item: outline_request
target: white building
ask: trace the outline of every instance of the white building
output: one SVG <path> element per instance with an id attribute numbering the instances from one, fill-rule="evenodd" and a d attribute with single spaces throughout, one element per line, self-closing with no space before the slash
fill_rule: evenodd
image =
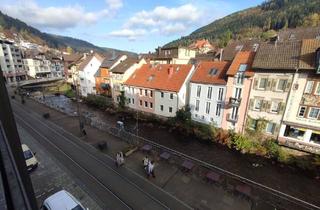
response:
<path id="1" fill-rule="evenodd" d="M 79 76 L 80 94 L 85 97 L 89 94 L 96 94 L 96 90 L 95 79 L 94 75 L 99 69 L 99 68 L 103 61 L 102 57 L 95 53 L 96 54 L 87 55 L 85 59 L 81 62 L 78 69 L 77 69 Z"/>
<path id="2" fill-rule="evenodd" d="M 27 71 L 29 76 L 33 78 L 48 78 L 52 77 L 51 66 L 51 61 L 47 59 L 45 55 L 43 54 L 39 54 L 35 56 L 27 56 L 27 57 L 23 59 L 25 67 L 25 68 Z"/>
<path id="3" fill-rule="evenodd" d="M 6 41 L 4 40 L 0 40 L 0 63 L 1 69 L 5 78 L 6 82 L 11 83 L 15 83 L 15 82 L 27 79 L 26 75 L 26 71 L 25 71 L 22 59 L 22 55 L 20 49 L 16 46 L 15 46 L 13 42 Z"/>
<path id="4" fill-rule="evenodd" d="M 194 66 L 190 64 L 185 65 L 171 64 L 145 64 L 134 72 L 132 76 L 125 82 L 125 95 L 128 100 L 128 107 L 141 111 L 165 117 L 174 117 L 177 111 L 187 105 L 188 101 L 188 83 L 194 70 Z"/>
<path id="5" fill-rule="evenodd" d="M 53 57 L 52 59 L 51 57 L 51 73 L 53 77 L 62 77 L 66 76 L 64 74 L 64 67 L 62 59 L 61 59 L 57 57 Z"/>
<path id="6" fill-rule="evenodd" d="M 224 101 L 226 93 L 226 73 L 230 65 L 230 63 L 222 61 L 208 61 L 206 62 L 202 62 L 197 65 L 195 72 L 192 77 L 190 83 L 190 97 L 189 102 L 191 110 L 193 120 L 204 123 L 213 125 L 217 127 L 221 127 L 224 109 Z"/>

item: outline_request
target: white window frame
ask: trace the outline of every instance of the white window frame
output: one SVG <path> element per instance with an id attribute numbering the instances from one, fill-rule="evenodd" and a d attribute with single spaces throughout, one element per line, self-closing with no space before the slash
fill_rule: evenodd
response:
<path id="1" fill-rule="evenodd" d="M 195 107 L 195 111 L 199 111 L 200 101 L 201 100 L 196 100 Z"/>
<path id="2" fill-rule="evenodd" d="M 223 99 L 223 95 L 224 89 L 223 88 L 219 88 L 218 93 L 218 101 L 222 101 Z"/>
<path id="3" fill-rule="evenodd" d="M 314 83 L 315 82 L 310 80 L 308 81 L 307 82 L 305 88 L 304 93 L 309 94 L 311 94 L 313 89 Z"/>
<path id="4" fill-rule="evenodd" d="M 253 109 L 256 111 L 261 111 L 262 105 L 262 101 L 264 100 L 260 99 L 254 99 L 254 105 Z M 261 101 L 261 104 L 259 109 L 256 109 L 256 105 L 257 101 Z"/>
<path id="5" fill-rule="evenodd" d="M 286 79 L 278 79 L 277 81 L 276 90 L 280 92 L 284 92 L 286 88 L 286 86 L 288 82 L 288 80 Z M 279 89 L 279 85 L 281 80 L 284 80 L 285 81 L 284 88 L 283 89 Z"/>
<path id="6" fill-rule="evenodd" d="M 160 111 L 163 111 L 164 110 L 164 106 L 162 105 L 160 105 Z"/>
<path id="7" fill-rule="evenodd" d="M 148 108 L 148 102 L 146 101 L 144 101 L 144 107 L 147 108 Z"/>
<path id="8" fill-rule="evenodd" d="M 172 107 L 168 107 L 169 114 L 170 113 L 174 112 L 173 111 L 173 108 Z M 171 112 L 170 110 L 171 108 Z"/>
<path id="9" fill-rule="evenodd" d="M 201 95 L 201 85 L 198 85 L 196 90 L 197 92 L 196 91 L 196 96 L 199 98 Z"/>
<path id="10" fill-rule="evenodd" d="M 222 104 L 220 104 L 218 103 L 216 107 L 216 114 L 215 112 L 216 116 L 220 117 L 221 113 Z"/>
<path id="11" fill-rule="evenodd" d="M 210 102 L 206 102 L 206 114 L 210 114 L 210 109 L 211 103 Z"/>
<path id="12" fill-rule="evenodd" d="M 315 87 L 314 95 L 320 95 L 320 82 L 317 82 L 316 89 Z M 318 89 L 319 87 L 319 91 L 317 94 Z"/>
<path id="13" fill-rule="evenodd" d="M 268 78 L 262 77 L 263 78 L 259 78 L 258 86 L 257 89 L 261 90 L 265 90 L 267 86 L 268 80 Z M 265 87 L 264 88 L 260 88 L 260 86 L 262 79 L 265 79 L 266 81 Z"/>
<path id="14" fill-rule="evenodd" d="M 275 123 L 269 122 L 268 122 L 265 129 L 265 132 L 269 134 L 273 134 L 274 132 L 275 127 Z M 272 131 L 270 131 L 272 132 L 268 131 L 268 127 L 271 123 L 272 125 Z"/>
<path id="15" fill-rule="evenodd" d="M 170 100 L 173 100 L 174 98 L 174 94 L 172 93 L 170 93 Z"/>
<path id="16" fill-rule="evenodd" d="M 278 101 L 273 101 L 271 102 L 270 111 L 272 113 L 278 113 L 279 111 L 280 102 Z M 277 111 L 273 111 L 273 106 L 276 102 L 277 106 Z"/>
<path id="17" fill-rule="evenodd" d="M 320 108 L 314 107 L 310 107 L 308 114 L 308 118 L 311 119 L 318 119 L 320 112 Z M 319 111 L 317 117 L 313 118 L 315 117 L 310 117 L 310 114 L 312 109 L 318 109 Z"/>
<path id="18" fill-rule="evenodd" d="M 151 102 L 149 102 L 149 108 L 152 109 L 153 109 L 153 103 Z"/>
<path id="19" fill-rule="evenodd" d="M 208 87 L 207 97 L 208 99 L 212 99 L 212 95 L 213 87 Z"/>

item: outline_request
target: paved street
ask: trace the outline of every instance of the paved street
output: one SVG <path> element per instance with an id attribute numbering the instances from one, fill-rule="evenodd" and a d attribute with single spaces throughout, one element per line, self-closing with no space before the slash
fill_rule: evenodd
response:
<path id="1" fill-rule="evenodd" d="M 30 132 L 32 136 L 36 139 L 74 174 L 77 178 L 81 180 L 84 185 L 99 198 L 99 205 L 104 209 L 191 209 L 188 205 L 176 199 L 153 185 L 146 182 L 140 177 L 125 169 L 118 171 L 115 170 L 114 161 L 110 159 L 99 160 L 99 153 L 93 148 L 85 144 L 76 137 L 55 126 L 44 121 L 40 116 L 36 115 L 32 112 L 23 110 L 19 105 L 13 105 L 17 123 Z M 135 180 L 134 184 L 131 180 Z"/>
<path id="2" fill-rule="evenodd" d="M 102 208 L 97 205 L 97 202 L 93 199 L 94 195 L 89 193 L 90 192 L 83 191 L 87 188 L 83 185 L 82 185 L 80 180 L 75 179 L 71 172 L 66 168 L 58 161 L 41 145 L 29 134 L 27 130 L 23 129 L 22 127 L 18 127 L 19 135 L 22 142 L 28 145 L 31 150 L 36 153 L 36 157 L 39 162 L 38 168 L 32 171 L 30 174 L 34 189 L 36 198 L 39 206 L 40 207 L 45 199 L 49 196 L 58 191 L 62 189 L 66 190 L 76 197 L 83 205 L 91 210 L 99 210 Z"/>

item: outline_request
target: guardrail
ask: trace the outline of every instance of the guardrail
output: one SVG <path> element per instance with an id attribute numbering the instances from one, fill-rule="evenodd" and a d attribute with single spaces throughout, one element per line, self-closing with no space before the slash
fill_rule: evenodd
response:
<path id="1" fill-rule="evenodd" d="M 271 195 L 273 197 L 269 198 L 269 202 L 278 207 L 280 207 L 284 205 L 293 204 L 297 207 L 297 206 L 302 207 L 305 209 L 320 209 L 320 207 L 316 205 L 280 191 L 267 186 L 244 177 L 229 171 L 217 166 L 201 160 L 167 147 L 159 144 L 152 141 L 136 135 L 119 128 L 111 126 L 101 121 L 94 120 L 94 116 L 87 115 L 82 117 L 85 123 L 91 126 L 115 136 L 125 141 L 130 144 L 140 146 L 144 144 L 148 144 L 152 146 L 156 150 L 169 152 L 170 154 L 193 162 L 197 165 L 206 169 L 215 171 L 226 176 L 227 177 L 249 185 L 257 190 L 261 190 L 258 192 L 264 192 L 266 196 Z M 64 110 L 52 105 L 50 107 L 66 114 L 70 116 L 75 116 L 75 114 L 68 113 Z M 37 100 L 41 103 L 46 104 L 41 100 Z M 287 201 L 287 203 L 283 205 L 283 201 Z M 264 201 L 266 201 L 264 196 Z"/>

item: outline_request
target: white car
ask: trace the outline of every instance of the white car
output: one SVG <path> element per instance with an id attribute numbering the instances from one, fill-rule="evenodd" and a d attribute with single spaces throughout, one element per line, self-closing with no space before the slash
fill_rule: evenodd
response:
<path id="1" fill-rule="evenodd" d="M 60 190 L 62 191 L 57 192 L 49 197 L 44 201 L 42 206 L 42 210 L 88 210 L 90 209 L 85 209 L 77 199 L 73 197 L 70 193 L 64 190 Z"/>
<path id="2" fill-rule="evenodd" d="M 26 144 L 22 144 L 22 148 L 24 155 L 26 163 L 27 169 L 29 171 L 30 171 L 38 167 L 38 162 L 35 156 L 35 152 L 34 154 Z"/>

